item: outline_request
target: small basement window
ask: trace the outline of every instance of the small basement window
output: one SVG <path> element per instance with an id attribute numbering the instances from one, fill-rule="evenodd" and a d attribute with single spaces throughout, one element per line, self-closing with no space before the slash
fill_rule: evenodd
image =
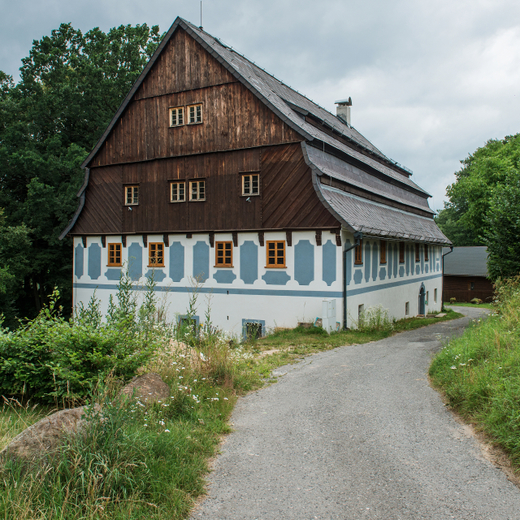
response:
<path id="1" fill-rule="evenodd" d="M 181 126 L 185 124 L 184 121 L 184 107 L 177 107 L 175 108 L 171 108 L 170 111 L 170 127 L 172 127 Z"/>
<path id="2" fill-rule="evenodd" d="M 109 243 L 108 246 L 108 266 L 118 267 L 122 266 L 122 259 L 121 255 L 122 245 L 119 243 Z"/>
<path id="3" fill-rule="evenodd" d="M 189 185 L 190 187 L 190 201 L 205 201 L 205 180 L 200 180 L 198 181 L 190 181 Z"/>
<path id="4" fill-rule="evenodd" d="M 248 196 L 255 195 L 259 195 L 260 182 L 259 180 L 260 174 L 248 174 L 246 175 L 242 175 L 242 195 Z"/>
<path id="5" fill-rule="evenodd" d="M 188 106 L 188 122 L 189 124 L 193 124 L 202 123 L 202 104 L 195 104 L 197 105 L 192 105 Z"/>
<path id="6" fill-rule="evenodd" d="M 125 205 L 127 206 L 134 205 L 138 205 L 139 203 L 139 186 L 137 185 L 133 185 L 131 186 L 125 186 Z"/>
<path id="7" fill-rule="evenodd" d="M 153 242 L 149 244 L 149 267 L 164 267 L 164 243 L 161 242 L 157 243 Z"/>
<path id="8" fill-rule="evenodd" d="M 407 317 L 410 313 L 409 304 L 409 302 L 405 302 L 405 314 Z"/>
<path id="9" fill-rule="evenodd" d="M 255 340 L 264 336 L 265 332 L 265 320 L 254 320 L 242 319 L 242 332 L 244 340 Z"/>
<path id="10" fill-rule="evenodd" d="M 286 268 L 285 261 L 286 263 L 285 253 L 285 241 L 267 241 L 266 244 L 267 257 L 266 260 L 266 268 Z"/>
<path id="11" fill-rule="evenodd" d="M 229 241 L 230 242 L 216 242 L 215 247 L 215 252 L 216 258 L 215 263 L 215 267 L 233 267 L 233 242 Z"/>
<path id="12" fill-rule="evenodd" d="M 185 181 L 180 181 L 178 182 L 170 182 L 170 202 L 183 202 L 186 200 L 185 187 Z"/>

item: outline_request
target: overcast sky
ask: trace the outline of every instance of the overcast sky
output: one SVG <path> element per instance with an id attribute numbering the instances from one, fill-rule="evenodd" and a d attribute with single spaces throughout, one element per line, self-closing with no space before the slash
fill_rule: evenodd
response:
<path id="1" fill-rule="evenodd" d="M 203 0 L 203 25 L 206 30 L 290 86 L 330 111 L 335 112 L 334 101 L 352 96 L 352 124 L 386 155 L 413 170 L 413 179 L 431 194 L 430 208 L 442 209 L 446 186 L 453 182 L 461 161 L 491 138 L 500 138 L 520 132 L 520 1 L 514 0 Z M 200 25 L 200 0 L 0 0 L 0 69 L 17 78 L 22 58 L 29 54 L 33 40 L 40 39 L 66 21 L 83 31 L 98 27 L 105 31 L 121 24 L 159 25 L 162 33 L 180 16 L 195 24 Z"/>

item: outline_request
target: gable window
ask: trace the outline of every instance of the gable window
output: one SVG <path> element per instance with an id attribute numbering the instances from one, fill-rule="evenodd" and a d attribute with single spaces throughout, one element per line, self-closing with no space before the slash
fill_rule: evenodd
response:
<path id="1" fill-rule="evenodd" d="M 125 205 L 127 206 L 134 205 L 138 205 L 139 203 L 139 186 L 135 185 L 131 186 L 125 186 Z"/>
<path id="2" fill-rule="evenodd" d="M 355 257 L 354 264 L 357 265 L 362 265 L 363 261 L 362 250 L 363 245 L 363 241 L 361 239 L 359 243 L 360 244 L 355 247 Z"/>
<path id="3" fill-rule="evenodd" d="M 416 243 L 415 246 L 415 261 L 418 262 L 420 261 L 420 244 Z"/>
<path id="4" fill-rule="evenodd" d="M 428 244 L 424 244 L 424 258 L 425 262 L 428 262 L 429 260 L 429 251 Z"/>
<path id="5" fill-rule="evenodd" d="M 399 245 L 399 263 L 404 263 L 405 261 L 405 244 L 404 242 L 400 242 Z"/>
<path id="6" fill-rule="evenodd" d="M 380 263 L 382 264 L 386 264 L 386 242 L 384 241 L 380 241 Z"/>
<path id="7" fill-rule="evenodd" d="M 190 181 L 189 185 L 190 187 L 190 201 L 205 201 L 205 180 L 200 180 L 198 181 Z"/>
<path id="8" fill-rule="evenodd" d="M 161 242 L 157 243 L 153 242 L 149 244 L 149 267 L 164 267 L 164 243 Z"/>
<path id="9" fill-rule="evenodd" d="M 175 108 L 171 108 L 170 111 L 170 127 L 180 126 L 184 125 L 184 107 L 177 107 Z"/>
<path id="10" fill-rule="evenodd" d="M 260 182 L 259 179 L 259 174 L 248 174 L 246 175 L 242 175 L 242 195 L 248 196 L 255 195 L 259 195 Z"/>
<path id="11" fill-rule="evenodd" d="M 108 266 L 118 266 L 118 267 L 122 266 L 121 255 L 121 243 L 109 243 L 108 246 Z"/>
<path id="12" fill-rule="evenodd" d="M 215 255 L 216 253 L 215 267 L 233 267 L 233 242 L 229 241 L 230 242 L 216 242 Z"/>
<path id="13" fill-rule="evenodd" d="M 286 262 L 285 251 L 285 241 L 266 241 L 266 248 L 267 254 L 266 263 L 266 267 L 277 268 L 282 268 L 286 267 L 285 262 Z"/>
<path id="14" fill-rule="evenodd" d="M 202 104 L 197 104 L 195 105 L 191 105 L 187 107 L 188 109 L 188 118 L 189 116 L 188 122 L 189 124 L 193 124 L 202 123 Z"/>
<path id="15" fill-rule="evenodd" d="M 170 182 L 170 202 L 183 202 L 186 200 L 185 195 L 185 184 L 184 180 L 179 182 Z"/>

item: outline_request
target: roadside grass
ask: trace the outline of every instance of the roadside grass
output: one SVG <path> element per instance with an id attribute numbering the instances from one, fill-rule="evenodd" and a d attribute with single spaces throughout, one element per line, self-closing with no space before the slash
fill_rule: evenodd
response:
<path id="1" fill-rule="evenodd" d="M 273 381 L 271 373 L 273 369 L 314 353 L 344 345 L 364 343 L 384 338 L 392 334 L 459 317 L 457 313 L 450 311 L 445 318 L 410 319 L 394 322 L 368 315 L 361 331 L 340 332 L 329 335 L 317 328 L 276 331 L 268 337 L 242 344 L 230 340 L 213 329 L 207 315 L 207 325 L 195 335 L 192 327 L 175 331 L 176 342 L 170 337 L 145 368 L 158 373 L 171 389 L 170 400 L 147 407 L 135 399 L 121 401 L 116 397 L 123 381 L 107 378 L 92 400 L 102 404 L 102 417 L 91 412 L 90 427 L 85 434 L 65 440 L 57 454 L 48 454 L 32 464 L 5 459 L 0 468 L 0 519 L 37 520 L 135 520 L 144 518 L 160 520 L 179 520 L 187 518 L 197 498 L 204 493 L 205 477 L 209 470 L 209 461 L 216 455 L 222 436 L 231 431 L 228 421 L 237 397 Z M 49 407 L 35 407 L 11 401 L 3 406 L 0 416 L 0 432 L 3 447 L 20 431 L 52 411 Z"/>
<path id="2" fill-rule="evenodd" d="M 485 320 L 478 320 L 460 337 L 452 340 L 433 360 L 429 372 L 432 383 L 443 393 L 449 405 L 468 421 L 509 454 L 515 471 L 520 472 L 520 287 L 518 279 L 501 283 L 497 288 L 498 302 L 492 315 Z"/>

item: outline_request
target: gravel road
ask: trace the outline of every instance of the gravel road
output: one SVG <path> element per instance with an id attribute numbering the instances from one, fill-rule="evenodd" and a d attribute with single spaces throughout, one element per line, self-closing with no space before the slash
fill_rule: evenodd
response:
<path id="1" fill-rule="evenodd" d="M 503 473 L 484 458 L 477 442 L 444 406 L 438 394 L 428 385 L 427 372 L 430 360 L 445 338 L 462 331 L 471 318 L 477 318 L 483 310 L 463 307 L 457 309 L 470 317 L 438 324 L 365 345 L 343 347 L 309 357 L 297 364 L 278 369 L 279 382 L 240 399 L 231 418 L 235 431 L 227 437 L 210 478 L 208 498 L 192 513 L 192 520 L 316 520 L 386 520 L 451 519 L 520 520 L 520 492 Z"/>

